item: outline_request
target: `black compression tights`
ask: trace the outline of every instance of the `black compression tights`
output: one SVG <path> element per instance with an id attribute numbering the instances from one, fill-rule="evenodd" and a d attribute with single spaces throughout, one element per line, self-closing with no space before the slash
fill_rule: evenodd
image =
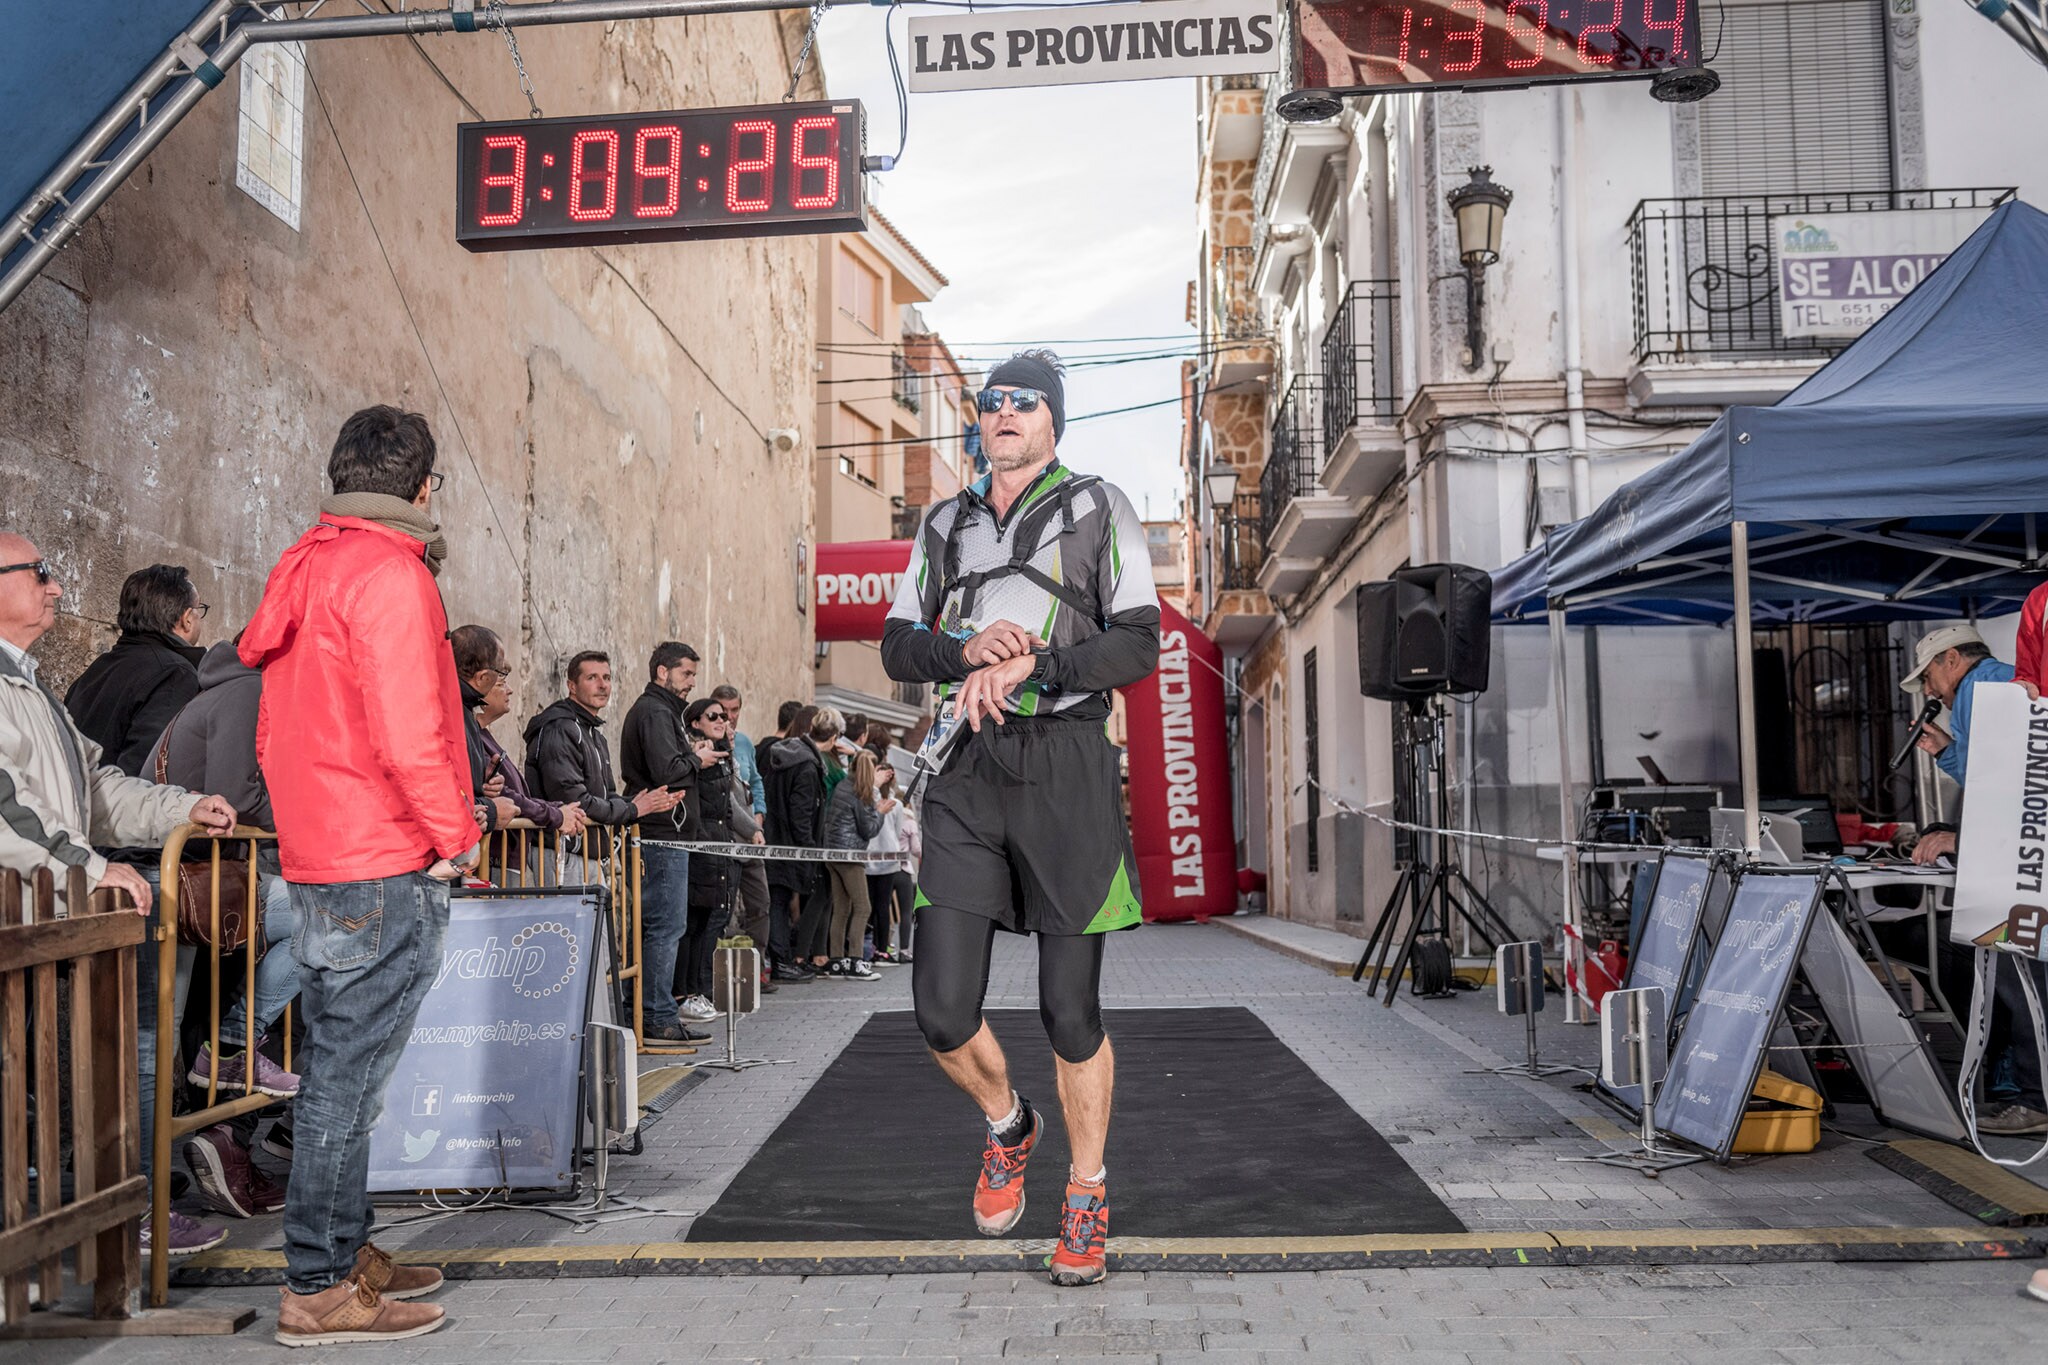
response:
<path id="1" fill-rule="evenodd" d="M 918 911 L 913 979 L 916 1019 L 929 1046 L 936 1052 L 949 1052 L 965 1045 L 980 1030 L 996 924 L 985 917 L 954 909 L 927 906 Z M 1073 1065 L 1088 1061 L 1096 1054 L 1105 1038 L 1100 1007 L 1100 980 L 1105 934 L 1062 936 L 1038 934 L 1040 1016 L 1057 1056 Z"/>

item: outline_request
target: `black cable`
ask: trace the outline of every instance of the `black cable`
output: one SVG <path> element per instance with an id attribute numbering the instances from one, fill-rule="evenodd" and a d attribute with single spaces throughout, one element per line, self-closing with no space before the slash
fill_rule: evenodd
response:
<path id="1" fill-rule="evenodd" d="M 891 158 L 890 169 L 901 160 L 907 143 L 908 104 L 906 83 L 902 74 L 894 40 L 893 18 L 901 0 L 893 0 L 884 18 L 885 46 L 895 90 L 899 123 L 899 144 L 895 156 Z"/>
<path id="2" fill-rule="evenodd" d="M 921 436 L 873 441 L 850 442 L 821 445 L 815 448 L 820 453 L 849 449 L 872 450 L 890 446 L 928 444 L 964 440 L 966 432 L 946 437 Z M 1082 421 L 1183 403 L 1183 397 L 1176 397 L 1072 416 L 1066 419 L 1068 425 Z"/>

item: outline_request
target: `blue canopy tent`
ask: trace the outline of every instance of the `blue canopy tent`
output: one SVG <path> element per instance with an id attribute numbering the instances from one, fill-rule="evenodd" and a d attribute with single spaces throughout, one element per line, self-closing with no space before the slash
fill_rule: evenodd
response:
<path id="1" fill-rule="evenodd" d="M 2048 395 L 2040 378 L 2048 366 L 2048 215 L 2022 202 L 2003 203 L 1940 267 L 1861 337 L 1774 407 L 1731 407 L 1687 449 L 1618 490 L 1587 517 L 1561 528 L 1495 577 L 1496 620 L 1533 620 L 1540 601 L 1553 634 L 1555 671 L 1562 686 L 1564 623 L 1733 622 L 1737 656 L 1738 722 L 1747 844 L 1759 842 L 1751 655 L 1752 621 L 1943 619 L 2013 610 L 2041 577 L 2040 523 L 2048 517 Z"/>

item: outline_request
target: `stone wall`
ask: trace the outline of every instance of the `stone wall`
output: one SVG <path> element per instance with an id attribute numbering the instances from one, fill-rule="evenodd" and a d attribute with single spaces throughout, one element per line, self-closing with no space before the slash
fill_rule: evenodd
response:
<path id="1" fill-rule="evenodd" d="M 235 186 L 238 80 L 232 72 L 105 207 L 67 254 L 0 319 L 0 524 L 32 536 L 63 572 L 64 616 L 39 651 L 60 690 L 109 640 L 121 578 L 150 561 L 188 564 L 211 611 L 204 641 L 229 637 L 250 617 L 275 557 L 316 517 L 327 453 L 341 420 L 366 403 L 394 402 L 429 416 L 448 481 L 436 505 L 451 545 L 442 589 L 453 622 L 482 621 L 508 640 L 517 702 L 504 731 L 558 693 L 567 656 L 590 646 L 613 652 L 623 700 L 638 691 L 650 645 L 670 636 L 697 644 L 708 680 L 737 683 L 757 720 L 781 697 L 810 695 L 810 622 L 800 609 L 796 546 L 810 539 L 815 400 L 809 352 L 818 247 L 806 237 L 471 255 L 452 240 L 456 124 L 526 113 L 502 40 L 483 35 L 329 41 L 308 50 L 302 218 L 296 232 Z M 550 114 L 763 102 L 780 96 L 803 14 L 529 29 L 520 40 L 542 104 Z M 780 426 L 804 433 L 796 453 L 771 454 L 763 433 Z M 805 97 L 821 94 L 813 64 Z"/>

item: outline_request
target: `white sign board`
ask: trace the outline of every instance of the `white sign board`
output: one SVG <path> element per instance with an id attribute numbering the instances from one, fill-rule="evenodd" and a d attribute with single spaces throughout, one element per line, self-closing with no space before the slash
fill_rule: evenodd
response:
<path id="1" fill-rule="evenodd" d="M 1803 214 L 1774 217 L 1770 222 L 1777 249 L 1782 334 L 1788 338 L 1838 338 L 1859 336 L 1940 264 L 1992 211 L 1986 207 L 1974 208 Z"/>
<path id="2" fill-rule="evenodd" d="M 2048 913 L 2048 763 L 2048 700 L 2032 703 L 2017 683 L 1981 683 L 1973 687 L 1967 770 L 1968 784 L 1958 842 L 1958 862 L 1951 936 L 1954 941 L 1987 946 L 2009 941 L 2031 956 L 2040 956 Z"/>
<path id="3" fill-rule="evenodd" d="M 1080 5 L 1040 10 L 989 10 L 909 19 L 911 68 L 908 88 L 917 93 L 1201 76 L 1274 73 L 1280 68 L 1279 27 L 1275 0 L 1150 0 L 1125 5 Z"/>

